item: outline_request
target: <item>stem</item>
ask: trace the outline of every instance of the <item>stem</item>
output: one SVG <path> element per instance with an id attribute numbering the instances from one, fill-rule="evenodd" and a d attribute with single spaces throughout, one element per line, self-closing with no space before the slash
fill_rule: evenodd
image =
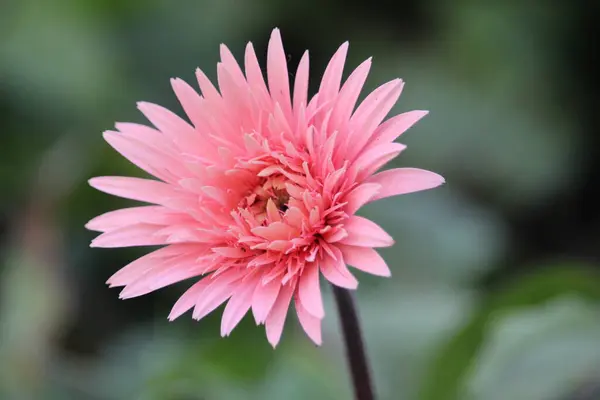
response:
<path id="1" fill-rule="evenodd" d="M 337 306 L 346 349 L 346 354 L 352 378 L 356 400 L 374 400 L 375 398 L 361 332 L 359 321 L 353 297 L 350 291 L 336 286 L 332 285 Z"/>

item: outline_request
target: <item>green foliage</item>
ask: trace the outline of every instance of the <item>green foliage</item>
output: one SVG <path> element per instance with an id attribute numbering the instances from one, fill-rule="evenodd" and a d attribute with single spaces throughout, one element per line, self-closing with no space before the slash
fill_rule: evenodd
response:
<path id="1" fill-rule="evenodd" d="M 475 312 L 470 322 L 463 328 L 441 348 L 428 376 L 426 377 L 420 398 L 424 400 L 443 400 L 462 399 L 466 375 L 476 359 L 478 353 L 491 334 L 490 330 L 494 328 L 493 321 L 523 308 L 540 305 L 564 295 L 574 295 L 586 300 L 596 302 L 600 301 L 600 274 L 586 267 L 575 265 L 562 265 L 549 268 L 543 268 L 527 276 L 522 276 L 491 294 L 479 311 Z"/>

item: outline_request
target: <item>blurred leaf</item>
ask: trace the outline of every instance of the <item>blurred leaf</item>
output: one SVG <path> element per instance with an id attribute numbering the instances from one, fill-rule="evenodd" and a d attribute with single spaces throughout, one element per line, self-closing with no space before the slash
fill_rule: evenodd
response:
<path id="1" fill-rule="evenodd" d="M 441 285 L 418 285 L 401 283 L 402 278 L 398 275 L 397 281 L 391 280 L 382 281 L 376 288 L 365 287 L 357 291 L 357 305 L 374 379 L 380 400 L 413 399 L 419 387 L 427 364 L 435 354 L 433 352 L 442 341 L 464 323 L 471 309 L 471 297 L 467 291 L 460 291 Z M 343 345 L 339 330 L 337 313 L 333 305 L 333 299 L 327 295 L 326 309 L 327 317 L 324 322 L 325 334 L 323 351 L 330 351 L 338 362 L 339 371 L 346 373 Z M 346 386 L 350 387 L 351 383 L 346 375 Z"/>
<path id="2" fill-rule="evenodd" d="M 390 266 L 393 274 L 401 276 L 403 282 L 459 284 L 475 280 L 496 264 L 505 251 L 507 232 L 503 221 L 492 211 L 474 203 L 460 193 L 451 182 L 433 191 L 416 193 L 382 200 L 364 207 L 361 212 L 379 224 L 395 238 L 396 242 L 393 247 L 380 251 Z"/>
<path id="3" fill-rule="evenodd" d="M 475 366 L 467 378 L 468 398 L 491 400 L 516 399 L 543 400 L 559 398 L 570 392 L 600 368 L 600 310 L 597 305 L 593 307 L 581 300 L 567 295 L 547 304 L 502 314 L 494 320 L 489 328 L 491 332 L 476 361 Z"/>
<path id="4" fill-rule="evenodd" d="M 581 265 L 559 265 L 541 270 L 528 276 L 523 276 L 514 282 L 507 284 L 490 296 L 483 307 L 473 315 L 471 321 L 443 346 L 425 379 L 419 399 L 424 400 L 447 400 L 460 399 L 461 394 L 464 389 L 465 377 L 483 343 L 487 340 L 491 321 L 501 312 L 506 312 L 529 306 L 541 304 L 561 295 L 570 294 L 594 301 L 600 301 L 600 274 Z"/>
<path id="5" fill-rule="evenodd" d="M 230 337 L 224 339 L 216 336 L 213 344 L 203 353 L 203 362 L 210 366 L 211 370 L 220 375 L 225 379 L 244 382 L 261 380 L 266 376 L 268 368 L 274 357 L 275 353 L 265 338 L 264 328 L 251 322 L 252 317 L 247 315 Z"/>
<path id="6" fill-rule="evenodd" d="M 576 181 L 577 151 L 583 143 L 578 135 L 573 135 L 575 122 L 572 115 L 563 111 L 560 104 L 552 104 L 549 97 L 531 87 L 532 79 L 521 70 L 513 71 L 507 62 L 515 56 L 505 56 L 502 63 L 495 64 L 490 74 L 509 72 L 510 76 L 525 80 L 514 82 L 501 82 L 496 90 L 496 80 L 485 79 L 480 87 L 470 74 L 466 77 L 452 68 L 453 64 L 472 66 L 454 53 L 440 53 L 435 46 L 429 54 L 426 49 L 416 55 L 403 49 L 377 54 L 376 80 L 380 81 L 399 74 L 407 83 L 398 105 L 392 110 L 393 114 L 415 109 L 423 109 L 431 111 L 421 122 L 400 137 L 399 141 L 408 145 L 408 149 L 398 158 L 396 163 L 434 170 L 446 177 L 448 184 L 465 183 L 484 190 L 505 206 L 516 207 L 542 201 L 561 190 L 569 189 Z M 546 70 L 543 57 L 532 60 L 538 84 L 547 87 L 548 80 L 538 76 L 540 70 Z M 450 43 L 461 41 L 452 30 L 445 39 Z M 520 58 L 517 67 L 530 68 Z M 495 40 L 495 36 L 479 35 L 487 40 Z M 488 43 L 487 48 L 495 50 L 495 43 Z"/>
<path id="7" fill-rule="evenodd" d="M 272 366 L 271 373 L 268 379 L 264 381 L 261 388 L 251 398 L 256 400 L 271 399 L 301 400 L 310 399 L 328 400 L 347 399 L 351 398 L 351 387 L 346 382 L 346 365 L 339 363 L 331 362 L 331 358 L 327 357 L 328 347 L 316 348 L 303 337 L 297 343 L 282 354 L 277 363 Z M 249 397 L 241 396 L 238 400 L 245 400 Z"/>
<path id="8" fill-rule="evenodd" d="M 0 41 L 0 57 L 3 61 L 0 65 L 0 82 L 4 81 L 14 92 L 13 100 L 19 100 L 25 109 L 29 109 L 36 104 L 43 104 L 36 109 L 48 116 L 59 110 L 72 118 L 82 112 L 97 112 L 98 99 L 107 95 L 113 86 L 109 83 L 115 80 L 116 57 L 114 52 L 109 51 L 105 35 L 96 15 L 91 13 L 83 13 L 81 9 L 70 7 L 69 0 L 59 0 L 48 2 L 25 0 L 17 4 L 8 34 L 3 36 Z"/>
<path id="9" fill-rule="evenodd" d="M 22 248 L 13 249 L 3 271 L 0 292 L 1 297 L 0 322 L 0 387 L 2 398 L 39 398 L 46 388 L 47 369 L 52 353 L 52 349 L 69 310 L 67 289 L 59 271 L 61 266 L 56 266 L 46 260 L 35 258 L 41 254 L 34 255 Z"/>

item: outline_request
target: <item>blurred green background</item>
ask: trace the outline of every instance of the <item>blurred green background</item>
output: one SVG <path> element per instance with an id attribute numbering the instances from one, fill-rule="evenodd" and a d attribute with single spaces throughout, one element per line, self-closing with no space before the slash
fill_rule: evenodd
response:
<path id="1" fill-rule="evenodd" d="M 93 191 L 85 181 L 94 175 L 128 175 L 140 173 L 103 142 L 100 134 L 116 121 L 144 121 L 135 108 L 136 100 L 152 101 L 180 111 L 168 79 L 177 75 L 191 83 L 197 66 L 214 78 L 220 42 L 227 43 L 240 61 L 245 43 L 251 39 L 264 60 L 270 29 L 280 27 L 293 69 L 305 48 L 310 49 L 313 90 L 329 57 L 345 39 L 351 43 L 347 72 L 368 56 L 375 56 L 368 89 L 399 76 L 408 82 L 395 113 L 415 108 L 431 110 L 430 115 L 401 138 L 410 148 L 395 163 L 439 171 L 449 182 L 441 189 L 385 200 L 361 210 L 395 236 L 398 245 L 382 252 L 394 272 L 392 279 L 375 279 L 362 275 L 357 295 L 377 387 L 382 400 L 600 400 L 600 163 L 598 51 L 599 2 L 588 1 L 407 0 L 368 2 L 355 0 L 305 1 L 163 0 L 0 0 L 0 399 L 75 399 L 88 400 L 137 399 L 197 400 L 228 399 L 350 399 L 351 395 L 338 327 L 328 290 L 323 348 L 315 348 L 289 317 L 281 345 L 273 352 L 260 329 L 247 317 L 228 339 L 219 338 L 220 310 L 198 324 L 187 315 L 172 323 L 167 322 L 168 309 L 191 283 L 186 282 L 137 299 L 123 301 L 103 283 L 115 271 L 147 250 L 142 249 L 100 250 L 87 248 L 94 234 L 83 229 L 84 222 L 96 215 L 131 203 Z"/>

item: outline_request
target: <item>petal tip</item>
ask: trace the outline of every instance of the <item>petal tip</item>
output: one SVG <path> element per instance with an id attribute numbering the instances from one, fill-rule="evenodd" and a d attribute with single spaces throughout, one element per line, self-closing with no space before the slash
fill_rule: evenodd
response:
<path id="1" fill-rule="evenodd" d="M 98 229 L 96 222 L 97 218 L 93 218 L 84 225 L 84 227 L 88 230 L 93 231 L 97 231 L 97 227 Z M 91 246 L 91 243 L 90 244 Z"/>

